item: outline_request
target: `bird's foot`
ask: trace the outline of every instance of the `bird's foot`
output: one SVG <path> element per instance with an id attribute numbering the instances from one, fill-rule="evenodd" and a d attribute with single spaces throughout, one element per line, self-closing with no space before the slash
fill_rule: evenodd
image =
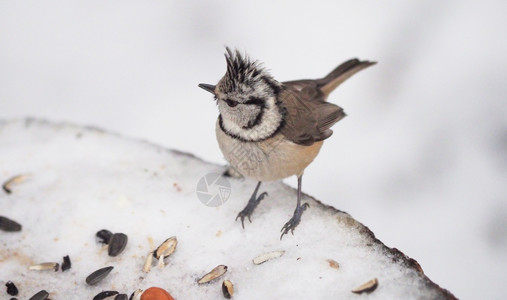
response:
<path id="1" fill-rule="evenodd" d="M 268 195 L 267 192 L 263 192 L 257 197 L 255 192 L 252 196 L 243 210 L 239 212 L 236 218 L 236 221 L 239 217 L 240 218 L 242 225 L 243 229 L 244 227 L 244 219 L 247 217 L 251 224 L 251 215 L 257 206 L 264 197 Z"/>
<path id="2" fill-rule="evenodd" d="M 309 203 L 304 203 L 303 205 L 296 207 L 296 208 L 292 217 L 283 227 L 281 230 L 282 234 L 281 233 L 280 240 L 281 240 L 285 234 L 287 234 L 290 230 L 293 235 L 294 230 L 299 224 L 301 220 L 301 217 L 304 211 L 309 207 Z"/>

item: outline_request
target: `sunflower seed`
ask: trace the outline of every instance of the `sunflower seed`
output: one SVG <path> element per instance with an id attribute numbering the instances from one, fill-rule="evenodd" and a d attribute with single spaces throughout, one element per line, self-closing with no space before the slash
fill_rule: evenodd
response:
<path id="1" fill-rule="evenodd" d="M 125 248 L 127 244 L 128 240 L 128 236 L 122 233 L 114 233 L 111 237 L 110 241 L 109 242 L 108 255 L 114 257 L 120 254 Z"/>
<path id="2" fill-rule="evenodd" d="M 20 224 L 12 220 L 2 216 L 0 216 L 0 229 L 4 231 L 10 232 L 14 232 L 21 231 L 22 227 Z"/>
<path id="3" fill-rule="evenodd" d="M 63 257 L 63 262 L 61 266 L 61 268 L 62 272 L 67 270 L 71 268 L 71 264 L 70 257 L 68 255 Z"/>
<path id="4" fill-rule="evenodd" d="M 153 252 L 153 256 L 159 260 L 161 256 L 163 260 L 165 258 L 166 258 L 172 254 L 175 250 L 177 245 L 177 238 L 174 236 L 167 239 Z"/>
<path id="5" fill-rule="evenodd" d="M 339 269 L 339 263 L 332 259 L 327 259 L 327 263 L 328 262 L 330 267 L 335 269 Z"/>
<path id="6" fill-rule="evenodd" d="M 224 265 L 219 265 L 216 267 L 208 273 L 198 280 L 198 284 L 200 284 L 207 283 L 221 276 L 227 272 L 228 267 Z"/>
<path id="7" fill-rule="evenodd" d="M 142 296 L 143 291 L 142 289 L 138 289 L 134 291 L 129 298 L 129 300 L 140 300 L 141 294 Z"/>
<path id="8" fill-rule="evenodd" d="M 119 294 L 113 299 L 116 300 L 128 300 L 128 295 L 126 294 Z"/>
<path id="9" fill-rule="evenodd" d="M 143 271 L 146 273 L 150 272 L 152 266 L 153 256 L 153 252 L 149 252 L 147 255 L 143 268 Z"/>
<path id="10" fill-rule="evenodd" d="M 12 192 L 12 185 L 15 184 L 20 183 L 27 179 L 30 176 L 27 174 L 24 174 L 20 175 L 14 176 L 7 180 L 2 186 L 3 190 L 8 194 L 11 194 Z"/>
<path id="11" fill-rule="evenodd" d="M 93 300 L 102 300 L 108 297 L 119 294 L 117 291 L 102 291 L 93 298 Z"/>
<path id="12" fill-rule="evenodd" d="M 98 242 L 104 244 L 109 244 L 112 235 L 113 235 L 111 231 L 104 229 L 102 230 L 101 230 L 96 233 L 96 237 Z"/>
<path id="13" fill-rule="evenodd" d="M 54 270 L 55 272 L 58 271 L 59 267 L 59 264 L 54 262 L 45 262 L 47 263 L 43 263 L 35 265 L 29 266 L 29 270 L 43 271 L 44 270 Z"/>
<path id="14" fill-rule="evenodd" d="M 86 279 L 86 283 L 89 285 L 94 285 L 101 281 L 102 280 L 111 272 L 114 267 L 112 266 L 108 266 L 95 271 L 89 275 Z"/>
<path id="15" fill-rule="evenodd" d="M 12 281 L 8 281 L 5 285 L 7 288 L 7 293 L 12 296 L 14 296 L 18 295 L 19 292 L 17 288 L 13 282 Z"/>
<path id="16" fill-rule="evenodd" d="M 232 282 L 228 280 L 224 280 L 222 284 L 222 290 L 223 294 L 226 299 L 231 299 L 234 293 L 234 288 Z"/>
<path id="17" fill-rule="evenodd" d="M 43 290 L 41 290 L 30 298 L 28 299 L 31 300 L 44 300 L 48 299 L 49 295 L 49 293 L 47 291 Z"/>
<path id="18" fill-rule="evenodd" d="M 283 251 L 275 251 L 266 253 L 256 257 L 256 258 L 253 259 L 253 263 L 257 265 L 261 264 L 269 260 L 273 259 L 278 258 L 284 255 L 285 251 L 281 250 Z"/>
<path id="19" fill-rule="evenodd" d="M 377 287 L 378 286 L 378 282 L 377 278 L 375 278 L 365 283 L 353 290 L 351 291 L 354 293 L 360 294 L 364 292 L 366 293 L 370 293 L 374 291 Z"/>

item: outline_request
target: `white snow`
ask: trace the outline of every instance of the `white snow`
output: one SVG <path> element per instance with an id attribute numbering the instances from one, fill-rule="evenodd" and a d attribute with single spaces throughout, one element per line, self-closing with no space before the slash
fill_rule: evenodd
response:
<path id="1" fill-rule="evenodd" d="M 330 96 L 330 101 L 343 107 L 348 116 L 333 127 L 334 134 L 324 145 L 318 157 L 305 172 L 303 191 L 350 214 L 370 227 L 386 245 L 399 248 L 422 264 L 426 275 L 462 299 L 504 299 L 507 292 L 507 214 L 506 188 L 507 110 L 507 2 L 503 0 L 349 1 L 316 1 L 300 0 L 271 2 L 263 1 L 108 1 L 19 0 L 0 2 L 0 119 L 35 117 L 95 126 L 171 148 L 193 153 L 207 161 L 225 164 L 215 139 L 214 126 L 218 112 L 210 94 L 198 88 L 197 83 L 216 83 L 225 72 L 224 46 L 237 47 L 263 62 L 277 80 L 321 77 L 344 60 L 354 57 L 378 61 L 377 65 L 354 76 Z M 285 181 L 295 187 L 295 178 Z"/>
<path id="2" fill-rule="evenodd" d="M 253 215 L 253 223 L 247 223 L 244 230 L 234 219 L 249 197 L 255 182 L 230 178 L 231 198 L 219 207 L 209 207 L 200 202 L 196 194 L 196 183 L 207 173 L 223 171 L 223 167 L 208 163 L 188 155 L 172 151 L 144 142 L 132 140 L 98 130 L 66 124 L 54 124 L 36 120 L 0 122 L 0 182 L 18 174 L 31 174 L 30 179 L 12 186 L 12 194 L 0 193 L 1 214 L 20 222 L 23 227 L 22 232 L 10 233 L 1 232 L 0 285 L 11 279 L 20 290 L 19 298 L 28 298 L 41 289 L 48 290 L 51 299 L 88 299 L 103 290 L 117 290 L 130 295 L 135 289 L 157 286 L 167 289 L 176 299 L 222 299 L 221 282 L 225 279 L 231 280 L 235 287 L 235 299 L 434 299 L 443 295 L 422 275 L 402 262 L 394 262 L 386 248 L 366 234 L 365 228 L 347 215 L 325 207 L 307 196 L 303 199 L 311 204 L 294 234 L 279 240 L 279 231 L 294 209 L 296 191 L 280 182 L 263 185 L 269 194 Z M 178 245 L 174 254 L 169 257 L 165 268 L 154 267 L 146 274 L 142 272 L 146 254 L 151 251 L 149 239 L 153 239 L 154 248 L 171 236 L 177 236 Z M 100 228 L 127 234 L 130 240 L 124 252 L 114 258 L 107 256 L 107 250 L 95 241 L 95 234 Z M 59 263 L 66 254 L 71 258 L 72 268 L 66 272 L 31 271 L 27 268 L 32 264 L 55 261 Z M 208 284 L 198 285 L 196 281 L 220 263 L 229 267 L 224 277 Z M 110 265 L 115 267 L 109 276 L 91 288 L 84 279 L 95 270 Z M 373 278 L 379 278 L 379 287 L 369 295 L 355 295 L 350 290 Z M 279 250 L 286 251 L 283 256 L 257 266 L 251 260 L 261 254 Z M 336 260 L 340 265 L 339 270 L 329 267 L 328 259 Z"/>

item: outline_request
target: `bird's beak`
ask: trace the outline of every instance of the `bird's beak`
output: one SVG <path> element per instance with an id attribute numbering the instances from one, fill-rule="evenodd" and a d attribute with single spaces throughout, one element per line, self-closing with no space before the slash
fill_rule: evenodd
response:
<path id="1" fill-rule="evenodd" d="M 201 88 L 213 94 L 214 96 L 215 94 L 215 90 L 216 86 L 214 85 L 206 84 L 201 83 L 201 84 L 197 85 Z"/>

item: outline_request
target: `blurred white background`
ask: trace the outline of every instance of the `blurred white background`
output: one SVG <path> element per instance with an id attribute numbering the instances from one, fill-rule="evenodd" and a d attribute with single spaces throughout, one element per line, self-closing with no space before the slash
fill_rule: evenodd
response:
<path id="1" fill-rule="evenodd" d="M 236 1 L 201 2 L 193 1 L 0 1 L 0 119 L 34 117 L 94 126 L 194 154 L 212 162 L 225 163 L 215 140 L 214 127 L 217 111 L 211 95 L 196 87 L 199 82 L 215 84 L 225 72 L 224 45 L 235 47 L 262 61 L 279 81 L 323 76 L 344 60 L 355 57 L 379 61 L 378 65 L 357 74 L 331 95 L 330 101 L 344 107 L 348 117 L 334 126 L 334 136 L 327 140 L 318 158 L 306 171 L 303 182 L 305 192 L 350 214 L 373 230 L 379 239 L 391 247 L 396 247 L 417 260 L 431 279 L 463 299 L 505 299 L 507 258 L 507 1 L 332 1 L 327 2 L 305 1 L 256 2 Z"/>

